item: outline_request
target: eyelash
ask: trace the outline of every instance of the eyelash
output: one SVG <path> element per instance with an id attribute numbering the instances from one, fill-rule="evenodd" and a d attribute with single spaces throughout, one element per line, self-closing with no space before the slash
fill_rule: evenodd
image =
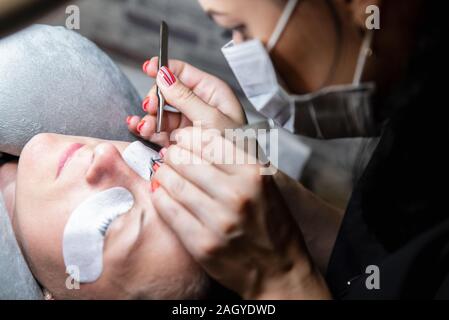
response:
<path id="1" fill-rule="evenodd" d="M 114 219 L 113 217 L 110 217 L 101 223 L 101 224 L 99 228 L 100 233 L 104 236 L 105 236 L 107 230 L 110 225 Z"/>
<path id="2" fill-rule="evenodd" d="M 245 33 L 246 27 L 244 24 L 241 24 L 236 26 L 228 28 L 227 28 L 223 31 L 222 36 L 222 37 L 227 38 L 232 38 L 232 33 L 235 31 L 239 32 L 243 34 Z"/>
<path id="3" fill-rule="evenodd" d="M 152 178 L 155 173 L 155 170 L 153 169 L 154 165 L 157 165 L 159 167 L 163 164 L 163 160 L 162 157 L 158 156 L 156 156 L 152 158 L 150 164 L 150 169 L 151 175 L 150 173 L 150 178 Z"/>

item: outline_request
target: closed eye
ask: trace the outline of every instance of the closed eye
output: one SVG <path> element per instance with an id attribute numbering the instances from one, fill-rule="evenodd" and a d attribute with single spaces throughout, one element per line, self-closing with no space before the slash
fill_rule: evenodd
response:
<path id="1" fill-rule="evenodd" d="M 113 220 L 114 222 L 115 217 L 108 217 L 101 223 L 98 229 L 103 236 L 103 238 L 106 234 L 107 230 L 112 222 Z"/>

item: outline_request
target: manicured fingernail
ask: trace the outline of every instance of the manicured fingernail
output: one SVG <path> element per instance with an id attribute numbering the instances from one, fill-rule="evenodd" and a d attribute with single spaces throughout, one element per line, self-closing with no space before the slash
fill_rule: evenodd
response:
<path id="1" fill-rule="evenodd" d="M 129 116 L 126 118 L 126 122 L 129 126 L 132 118 L 132 116 Z"/>
<path id="2" fill-rule="evenodd" d="M 146 112 L 147 112 L 150 101 L 150 97 L 146 97 L 143 101 L 142 106 L 143 111 Z"/>
<path id="3" fill-rule="evenodd" d="M 146 73 L 147 73 L 147 68 L 150 63 L 149 59 L 147 62 L 146 60 L 142 67 L 143 72 Z"/>
<path id="4" fill-rule="evenodd" d="M 168 149 L 166 148 L 164 148 L 160 150 L 159 153 L 162 158 L 164 158 Z"/>
<path id="5" fill-rule="evenodd" d="M 153 171 L 156 172 L 157 172 L 158 168 L 159 170 L 160 165 L 157 163 L 155 163 L 152 168 L 153 168 Z"/>
<path id="6" fill-rule="evenodd" d="M 158 76 L 162 82 L 166 87 L 169 87 L 173 85 L 176 81 L 176 79 L 172 72 L 166 67 L 165 66 L 161 68 L 158 73 Z"/>
<path id="7" fill-rule="evenodd" d="M 158 180 L 154 179 L 153 179 L 151 183 L 151 187 L 153 193 L 154 192 L 160 187 L 160 184 Z"/>
<path id="8" fill-rule="evenodd" d="M 139 134 L 142 128 L 145 124 L 145 120 L 141 120 L 138 125 L 136 129 Z"/>

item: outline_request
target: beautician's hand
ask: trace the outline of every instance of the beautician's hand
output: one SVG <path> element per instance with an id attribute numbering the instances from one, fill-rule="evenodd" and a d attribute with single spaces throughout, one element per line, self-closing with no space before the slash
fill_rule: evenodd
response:
<path id="1" fill-rule="evenodd" d="M 248 299 L 318 299 L 331 297 L 319 272 L 310 260 L 300 232 L 271 177 L 260 175 L 261 166 L 256 164 L 226 165 L 216 156 L 231 151 L 236 157 L 243 156 L 243 151 L 217 133 L 206 132 L 200 128 L 186 128 L 175 132 L 176 144 L 168 148 L 164 158 L 164 164 L 158 169 L 153 181 L 152 201 L 158 213 L 176 234 L 185 247 L 210 275 L 222 284 Z"/>
<path id="2" fill-rule="evenodd" d="M 165 146 L 169 145 L 168 136 L 173 130 L 189 126 L 194 122 L 201 121 L 201 125 L 205 128 L 215 128 L 222 131 L 227 128 L 241 127 L 246 121 L 243 110 L 239 101 L 231 89 L 225 82 L 186 63 L 176 60 L 170 60 L 168 69 L 164 69 L 165 73 L 158 75 L 158 58 L 154 57 L 143 65 L 144 72 L 151 77 L 156 79 L 157 83 L 161 88 L 167 104 L 171 105 L 178 109 L 181 113 L 164 112 L 163 134 L 155 134 L 158 99 L 156 91 L 156 85 L 152 88 L 143 102 L 142 108 L 149 114 L 142 119 L 136 116 L 128 117 L 127 122 L 131 132 L 148 140 Z M 169 81 L 164 80 L 166 76 Z"/>

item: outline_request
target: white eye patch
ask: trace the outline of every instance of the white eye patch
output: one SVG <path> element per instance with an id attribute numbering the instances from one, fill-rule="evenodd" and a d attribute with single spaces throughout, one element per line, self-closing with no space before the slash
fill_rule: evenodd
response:
<path id="1" fill-rule="evenodd" d="M 103 267 L 103 254 L 104 238 L 108 227 L 117 217 L 129 211 L 134 206 L 134 199 L 131 193 L 127 189 L 120 187 L 116 187 L 101 192 L 90 197 L 79 205 L 72 213 L 65 227 L 63 237 L 63 254 L 65 266 L 78 271 L 71 274 L 75 281 L 83 283 L 95 282 L 101 275 Z"/>
<path id="2" fill-rule="evenodd" d="M 144 179 L 148 181 L 150 180 L 153 173 L 152 166 L 155 160 L 160 159 L 159 153 L 146 146 L 142 142 L 137 141 L 129 145 L 125 150 L 122 155 L 125 162 L 140 176 Z"/>

